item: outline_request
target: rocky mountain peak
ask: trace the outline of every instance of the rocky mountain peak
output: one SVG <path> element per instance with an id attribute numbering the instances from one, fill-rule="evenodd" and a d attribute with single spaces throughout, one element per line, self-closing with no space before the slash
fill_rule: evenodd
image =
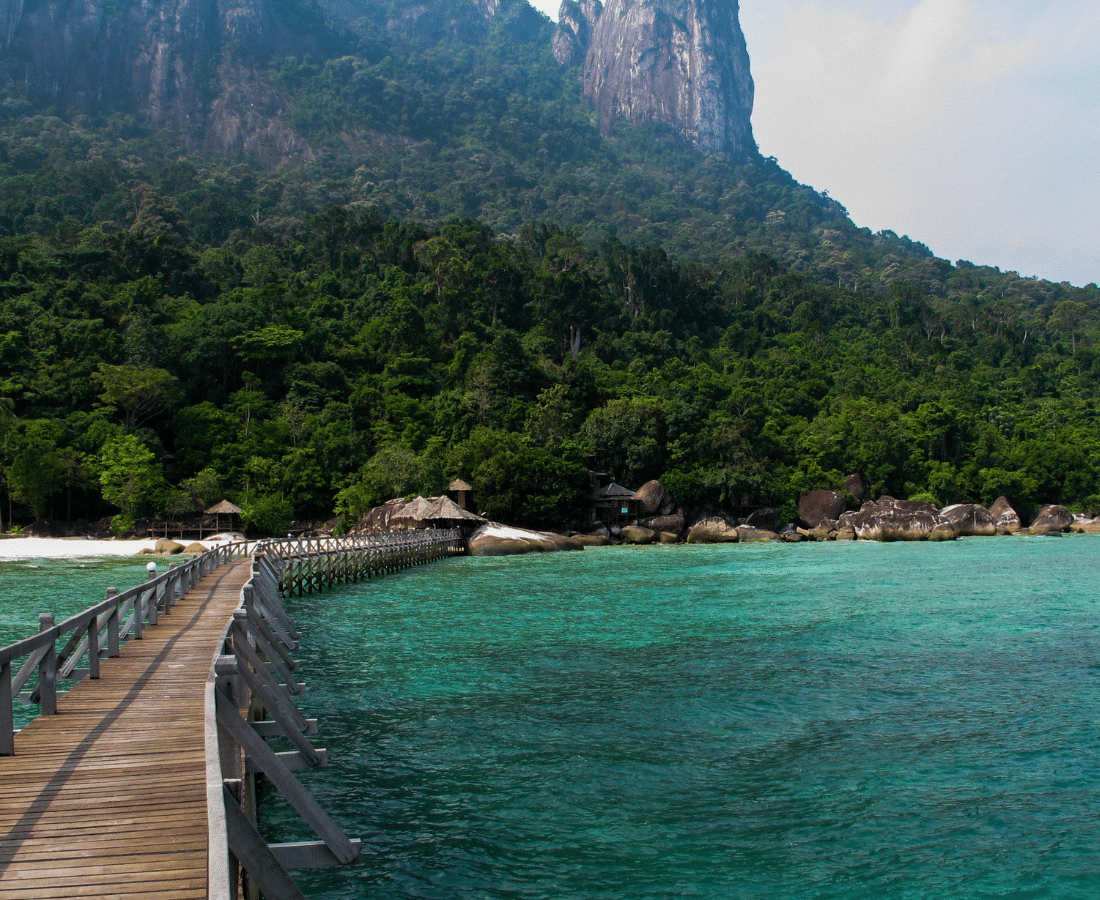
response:
<path id="1" fill-rule="evenodd" d="M 605 132 L 614 120 L 625 119 L 633 123 L 662 122 L 673 126 L 702 153 L 739 159 L 756 152 L 750 121 L 754 91 L 745 39 L 739 23 L 737 0 L 610 0 L 600 9 L 598 0 L 565 0 L 554 48 L 558 61 L 569 64 L 584 55 L 583 90 L 594 102 Z"/>
<path id="2" fill-rule="evenodd" d="M 584 61 L 591 42 L 591 33 L 604 8 L 600 0 L 563 0 L 559 11 L 558 28 L 553 40 L 553 52 L 558 62 L 563 65 L 579 64 Z"/>

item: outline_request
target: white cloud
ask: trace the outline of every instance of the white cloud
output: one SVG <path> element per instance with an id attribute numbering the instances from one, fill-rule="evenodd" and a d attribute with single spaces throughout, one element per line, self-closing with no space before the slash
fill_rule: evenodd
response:
<path id="1" fill-rule="evenodd" d="M 554 21 L 557 21 L 560 7 L 560 0 L 530 0 L 531 5 L 549 17 Z"/>
<path id="2" fill-rule="evenodd" d="M 848 207 L 858 224 L 904 232 L 929 244 L 937 253 L 1078 283 L 1100 280 L 1100 187 L 1092 172 L 1100 152 L 1100 127 L 1096 113 L 1099 85 L 1093 51 L 1100 39 L 1100 13 L 1091 2 L 1028 4 L 982 0 L 868 0 L 861 5 L 837 0 L 742 0 L 741 8 L 757 90 L 754 129 L 763 153 L 775 156 L 798 179 L 826 190 Z"/>

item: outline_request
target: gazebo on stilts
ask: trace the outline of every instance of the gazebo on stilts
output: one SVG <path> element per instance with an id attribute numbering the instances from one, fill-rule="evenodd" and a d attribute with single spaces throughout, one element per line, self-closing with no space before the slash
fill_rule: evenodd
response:
<path id="1" fill-rule="evenodd" d="M 205 511 L 204 516 L 215 516 L 214 534 L 222 533 L 221 520 L 222 515 L 229 517 L 229 530 L 233 531 L 240 530 L 240 518 L 244 511 L 227 500 L 224 500 Z M 200 541 L 202 538 L 203 525 L 200 522 Z"/>

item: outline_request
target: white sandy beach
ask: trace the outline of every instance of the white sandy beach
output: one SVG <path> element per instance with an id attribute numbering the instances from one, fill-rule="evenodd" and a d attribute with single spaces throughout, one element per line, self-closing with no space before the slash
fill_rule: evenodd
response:
<path id="1" fill-rule="evenodd" d="M 0 540 L 0 560 L 94 558 L 135 556 L 143 550 L 153 550 L 158 539 L 130 540 L 97 540 L 82 538 L 11 537 Z M 183 541 L 184 546 L 198 542 L 208 549 L 227 539 L 239 539 L 239 536 L 227 536 L 220 535 L 200 541 Z"/>

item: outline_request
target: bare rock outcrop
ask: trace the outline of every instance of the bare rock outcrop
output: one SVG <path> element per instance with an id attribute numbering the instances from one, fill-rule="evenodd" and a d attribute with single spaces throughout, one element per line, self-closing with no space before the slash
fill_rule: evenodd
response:
<path id="1" fill-rule="evenodd" d="M 798 506 L 799 519 L 810 529 L 814 529 L 822 522 L 826 520 L 838 520 L 845 510 L 846 506 L 844 495 L 838 492 L 829 490 L 815 490 L 804 495 L 799 499 Z"/>
<path id="2" fill-rule="evenodd" d="M 471 556 L 494 556 L 584 549 L 584 544 L 575 538 L 546 532 L 539 532 L 506 526 L 490 522 L 477 529 L 469 538 L 467 544 Z"/>
<path id="3" fill-rule="evenodd" d="M 657 540 L 657 535 L 655 531 L 647 527 L 636 525 L 630 525 L 622 527 L 620 535 L 624 542 L 634 544 L 650 544 Z"/>
<path id="4" fill-rule="evenodd" d="M 952 505 L 941 510 L 940 515 L 956 531 L 958 536 L 994 536 L 997 532 L 997 525 L 991 512 L 982 506 L 975 504 L 966 503 Z"/>
<path id="5" fill-rule="evenodd" d="M 134 114 L 147 125 L 171 129 L 190 151 L 225 155 L 248 154 L 270 165 L 311 159 L 314 151 L 292 130 L 287 103 L 269 79 L 269 61 L 274 54 L 302 57 L 321 51 L 324 31 L 320 9 L 290 8 L 270 0 L 148 0 L 142 3 L 108 3 L 103 0 L 44 0 L 34 3 L 0 0 L 0 25 L 4 51 L 0 56 L 0 75 L 22 87 L 32 105 L 49 104 L 67 112 L 94 116 L 118 112 Z"/>
<path id="6" fill-rule="evenodd" d="M 686 521 L 685 515 L 681 509 L 674 513 L 667 515 L 657 516 L 641 520 L 639 524 L 652 529 L 658 532 L 680 534 L 683 532 Z"/>
<path id="7" fill-rule="evenodd" d="M 638 514 L 640 518 L 670 515 L 676 508 L 675 501 L 665 487 L 658 480 L 650 480 L 635 491 L 638 508 Z"/>
<path id="8" fill-rule="evenodd" d="M 738 542 L 740 538 L 737 528 L 731 525 L 722 518 L 718 517 L 712 517 L 700 521 L 691 527 L 685 541 L 690 544 L 731 543 Z"/>
<path id="9" fill-rule="evenodd" d="M 598 0 L 564 0 L 559 9 L 558 27 L 554 37 L 552 47 L 555 58 L 561 65 L 575 65 L 583 62 L 591 42 L 592 31 L 603 10 L 602 3 Z"/>
<path id="10" fill-rule="evenodd" d="M 700 152 L 739 160 L 757 152 L 750 122 L 754 93 L 745 38 L 738 19 L 738 0 L 608 0 L 593 26 L 585 58 L 582 90 L 592 99 L 605 133 L 615 120 L 625 119 L 634 124 L 657 122 L 671 125 Z M 563 40 L 559 48 L 563 56 L 574 51 Z"/>
<path id="11" fill-rule="evenodd" d="M 1057 533 L 1063 533 L 1069 531 L 1073 524 L 1073 516 L 1064 506 L 1056 505 L 1045 505 L 1039 510 L 1029 528 L 1030 534 Z"/>
<path id="12" fill-rule="evenodd" d="M 916 501 L 902 501 L 885 495 L 877 501 L 867 501 L 858 512 L 846 512 L 839 519 L 841 525 L 850 525 L 859 539 L 883 541 L 927 540 L 936 526 L 944 522 L 932 504 Z"/>
<path id="13" fill-rule="evenodd" d="M 846 476 L 845 483 L 845 490 L 849 493 L 861 504 L 871 499 L 871 495 L 870 488 L 864 475 L 857 472 Z"/>
<path id="14" fill-rule="evenodd" d="M 992 505 L 989 510 L 998 534 L 1013 534 L 1018 532 L 1023 528 L 1019 515 L 1004 496 L 1000 496 Z"/>
<path id="15" fill-rule="evenodd" d="M 752 512 L 747 518 L 745 524 L 751 527 L 771 532 L 778 533 L 782 525 L 782 519 L 778 511 L 770 507 L 762 507 Z"/>
<path id="16" fill-rule="evenodd" d="M 739 542 L 744 543 L 771 542 L 777 542 L 781 540 L 779 534 L 774 531 L 762 528 L 755 527 L 748 525 L 741 525 L 736 528 Z"/>

